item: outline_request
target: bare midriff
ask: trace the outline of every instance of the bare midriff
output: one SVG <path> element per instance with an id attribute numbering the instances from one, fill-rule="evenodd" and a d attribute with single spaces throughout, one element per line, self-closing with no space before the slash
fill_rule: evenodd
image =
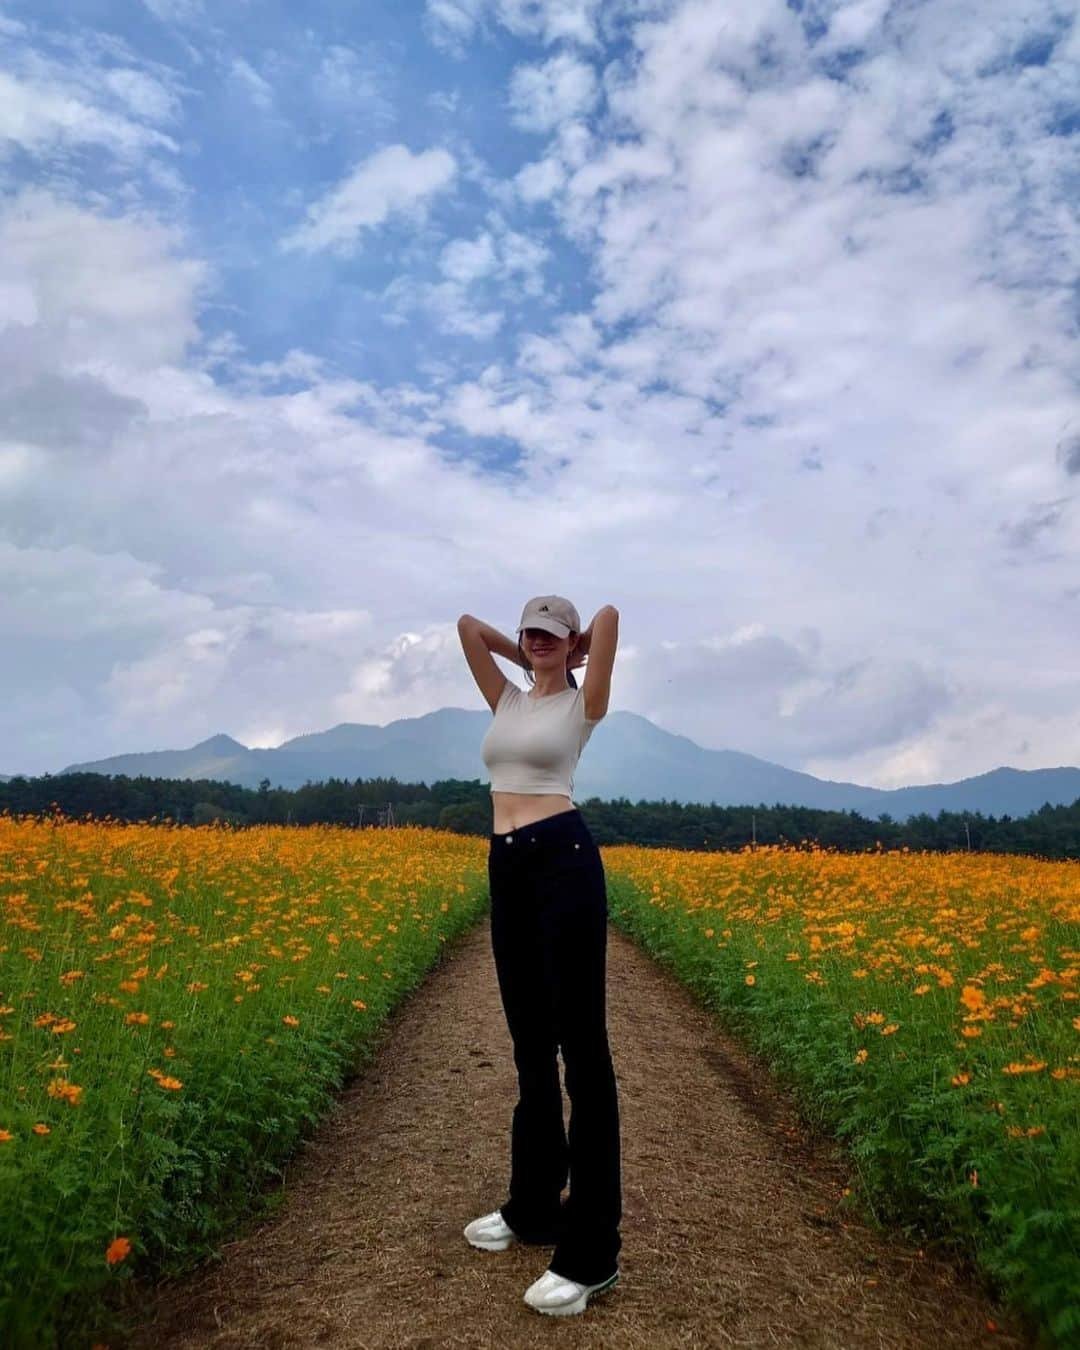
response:
<path id="1" fill-rule="evenodd" d="M 497 834 L 505 833 L 542 820 L 558 813 L 575 809 L 574 804 L 568 796 L 561 794 L 523 794 L 502 791 L 491 793 L 493 808 L 493 832 Z"/>

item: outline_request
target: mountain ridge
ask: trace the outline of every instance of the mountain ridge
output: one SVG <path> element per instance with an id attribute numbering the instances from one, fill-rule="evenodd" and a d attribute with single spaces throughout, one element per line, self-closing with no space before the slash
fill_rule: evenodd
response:
<path id="1" fill-rule="evenodd" d="M 1066 766 L 1024 771 L 1005 765 L 962 780 L 885 789 L 816 777 L 737 750 L 708 750 L 681 734 L 667 732 L 639 714 L 612 710 L 597 727 L 575 773 L 574 799 L 664 800 L 727 806 L 774 804 L 854 811 L 876 818 L 885 813 L 900 821 L 921 812 L 966 811 L 998 816 L 1025 816 L 1045 804 L 1068 805 L 1080 798 L 1080 768 Z M 478 749 L 490 719 L 490 712 L 448 707 L 385 724 L 339 723 L 330 729 L 293 736 L 274 749 L 253 749 L 221 732 L 186 749 L 134 752 L 66 766 L 62 773 L 88 772 L 185 779 L 219 779 L 254 789 L 265 777 L 274 786 L 292 789 L 327 779 L 387 778 L 428 784 L 445 779 L 490 781 Z"/>

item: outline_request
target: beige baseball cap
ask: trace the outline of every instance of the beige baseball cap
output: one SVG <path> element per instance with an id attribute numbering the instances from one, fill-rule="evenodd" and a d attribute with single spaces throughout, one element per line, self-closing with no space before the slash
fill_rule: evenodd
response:
<path id="1" fill-rule="evenodd" d="M 568 636 L 570 632 L 581 633 L 581 621 L 577 610 L 571 602 L 563 597 L 552 595 L 533 597 L 525 606 L 517 632 L 519 636 L 525 628 L 539 628 L 561 638 Z"/>

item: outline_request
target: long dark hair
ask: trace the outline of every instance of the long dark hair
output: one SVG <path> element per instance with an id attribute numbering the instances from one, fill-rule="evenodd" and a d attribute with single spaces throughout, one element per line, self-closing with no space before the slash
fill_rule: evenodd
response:
<path id="1" fill-rule="evenodd" d="M 517 644 L 521 665 L 523 666 L 528 684 L 535 684 L 535 678 L 532 666 L 527 657 L 523 648 L 519 633 Z M 570 686 L 576 689 L 578 685 L 573 670 L 567 669 L 566 674 Z M 571 629 L 572 636 L 577 636 Z"/>

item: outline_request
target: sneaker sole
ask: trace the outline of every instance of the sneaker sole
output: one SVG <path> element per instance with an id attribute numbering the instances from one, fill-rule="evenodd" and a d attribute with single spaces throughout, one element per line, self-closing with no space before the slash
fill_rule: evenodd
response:
<path id="1" fill-rule="evenodd" d="M 616 1284 L 619 1278 L 619 1271 L 602 1283 L 586 1291 L 576 1300 L 560 1307 L 537 1307 L 530 1305 L 536 1311 L 549 1315 L 563 1316 L 580 1314 L 586 1310 L 589 1298 L 608 1291 Z"/>
<path id="2" fill-rule="evenodd" d="M 466 1235 L 467 1239 L 472 1246 L 481 1250 L 498 1251 L 505 1251 L 515 1240 L 513 1236 L 502 1239 L 480 1239 Z"/>

